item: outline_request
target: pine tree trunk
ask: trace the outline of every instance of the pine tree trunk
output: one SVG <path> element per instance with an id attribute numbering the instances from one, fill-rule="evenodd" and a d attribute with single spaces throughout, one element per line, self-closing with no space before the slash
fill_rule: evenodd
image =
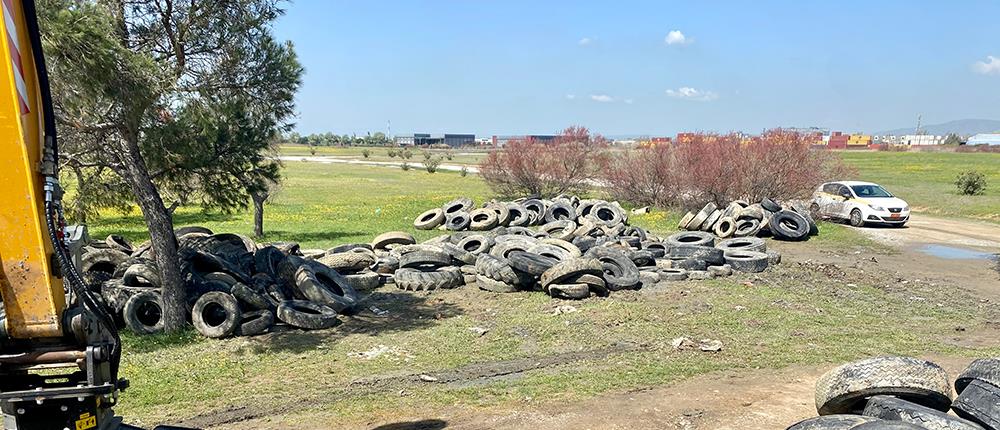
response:
<path id="1" fill-rule="evenodd" d="M 162 292 L 164 328 L 166 332 L 176 332 L 186 325 L 186 296 L 179 263 L 177 243 L 173 228 L 172 218 L 150 176 L 136 141 L 131 139 L 124 144 L 125 150 L 122 156 L 125 173 L 147 225 L 150 235 L 154 259 L 160 272 Z"/>
<path id="2" fill-rule="evenodd" d="M 251 195 L 254 206 L 254 236 L 261 239 L 264 235 L 263 224 L 264 208 L 264 204 L 268 196 L 267 192 L 253 192 Z"/>

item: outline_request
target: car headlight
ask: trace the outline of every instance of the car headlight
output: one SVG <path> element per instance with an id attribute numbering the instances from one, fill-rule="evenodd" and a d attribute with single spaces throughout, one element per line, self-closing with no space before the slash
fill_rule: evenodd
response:
<path id="1" fill-rule="evenodd" d="M 880 206 L 872 204 L 867 205 L 872 209 L 876 211 L 884 211 L 884 208 Z"/>
<path id="2" fill-rule="evenodd" d="M 903 211 L 909 211 L 910 209 L 908 205 L 906 205 L 903 207 Z"/>

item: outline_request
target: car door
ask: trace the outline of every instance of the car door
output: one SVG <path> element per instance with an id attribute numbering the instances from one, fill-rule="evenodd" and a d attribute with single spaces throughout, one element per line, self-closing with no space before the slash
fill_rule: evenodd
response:
<path id="1" fill-rule="evenodd" d="M 819 199 L 818 203 L 820 208 L 820 214 L 825 217 L 832 217 L 836 216 L 834 210 L 834 205 L 836 202 L 836 195 L 839 185 L 837 184 L 824 184 L 822 191 L 819 195 Z"/>
<path id="2" fill-rule="evenodd" d="M 850 205 L 848 202 L 849 197 L 845 198 L 844 196 L 852 196 L 850 189 L 845 185 L 839 184 L 832 198 L 834 202 L 830 206 L 835 217 L 843 219 L 848 219 L 850 215 Z"/>

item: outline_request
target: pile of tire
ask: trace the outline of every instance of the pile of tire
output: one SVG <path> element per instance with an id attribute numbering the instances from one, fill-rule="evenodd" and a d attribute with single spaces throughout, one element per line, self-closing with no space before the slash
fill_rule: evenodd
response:
<path id="1" fill-rule="evenodd" d="M 401 264 L 390 281 L 405 290 L 430 290 L 470 285 L 492 292 L 541 291 L 553 297 L 565 299 L 581 299 L 593 296 L 608 296 L 612 291 L 636 289 L 667 281 L 700 280 L 732 275 L 733 271 L 759 272 L 780 261 L 780 252 L 768 251 L 763 240 L 758 238 L 737 238 L 717 242 L 712 234 L 697 232 L 681 232 L 664 239 L 649 234 L 642 228 L 628 225 L 626 212 L 615 202 L 579 199 L 573 196 L 563 196 L 552 200 L 522 199 L 511 202 L 489 202 L 476 210 L 471 199 L 461 198 L 419 215 L 414 222 L 415 227 L 426 229 L 443 228 L 454 232 L 442 235 L 418 245 L 400 245 L 391 247 L 387 257 Z"/>
<path id="2" fill-rule="evenodd" d="M 816 405 L 819 416 L 793 424 L 786 430 L 897 430 L 1000 430 L 1000 358 L 977 359 L 953 382 L 957 398 L 952 396 L 951 381 L 943 368 L 931 362 L 914 358 L 889 356 L 872 358 L 845 364 L 833 369 L 820 377 L 816 384 Z"/>
<path id="3" fill-rule="evenodd" d="M 294 243 L 259 244 L 241 234 L 218 234 L 201 227 L 184 227 L 176 231 L 189 321 L 200 334 L 214 338 L 263 334 L 278 326 L 289 326 L 305 329 L 322 329 L 336 326 L 340 321 L 338 315 L 349 315 L 357 310 L 359 292 L 376 288 L 380 280 L 377 270 L 383 270 L 371 247 L 353 246 L 314 251 L 302 250 Z M 120 236 L 112 235 L 102 242 L 93 242 L 84 248 L 81 269 L 91 289 L 99 294 L 120 325 L 140 334 L 156 333 L 163 330 L 163 312 L 160 276 L 148 243 L 135 247 Z"/>
<path id="4" fill-rule="evenodd" d="M 752 204 L 744 200 L 736 200 L 723 207 L 719 207 L 713 202 L 706 203 L 699 212 L 687 212 L 677 225 L 681 230 L 712 232 L 719 238 L 769 236 L 779 240 L 794 241 L 806 240 L 809 236 L 818 234 L 818 228 L 808 209 L 801 202 L 793 201 L 784 205 L 766 197 L 761 202 Z"/>

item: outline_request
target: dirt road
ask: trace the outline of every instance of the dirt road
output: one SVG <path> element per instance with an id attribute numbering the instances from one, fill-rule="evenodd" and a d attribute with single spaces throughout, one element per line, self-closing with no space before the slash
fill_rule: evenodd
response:
<path id="1" fill-rule="evenodd" d="M 962 247 L 983 248 L 991 249 L 995 252 L 1000 252 L 1000 224 L 990 223 L 958 218 L 942 218 L 919 215 L 914 215 L 904 228 L 878 227 L 867 227 L 859 230 L 873 239 L 890 245 L 901 246 L 916 244 L 937 244 Z"/>

